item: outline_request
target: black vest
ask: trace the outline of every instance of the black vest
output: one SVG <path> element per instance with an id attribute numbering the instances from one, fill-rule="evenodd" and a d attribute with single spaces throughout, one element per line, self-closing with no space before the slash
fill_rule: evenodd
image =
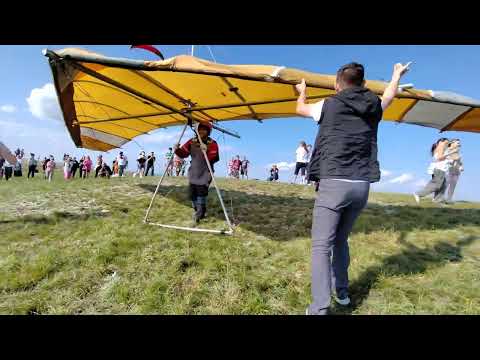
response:
<path id="1" fill-rule="evenodd" d="M 316 181 L 323 179 L 333 179 L 362 180 L 372 182 L 380 181 L 380 171 L 377 159 L 377 138 L 378 126 L 383 114 L 379 97 L 369 90 L 361 87 L 355 87 L 344 90 L 325 100 L 319 123 L 320 127 L 317 135 L 308 170 L 309 180 Z"/>

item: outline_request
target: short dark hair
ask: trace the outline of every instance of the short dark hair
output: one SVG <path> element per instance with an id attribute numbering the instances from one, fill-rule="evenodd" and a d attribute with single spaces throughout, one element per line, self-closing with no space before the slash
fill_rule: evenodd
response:
<path id="1" fill-rule="evenodd" d="M 433 145 L 432 143 L 431 150 L 431 155 L 433 156 L 436 149 L 439 143 L 444 141 L 448 141 L 450 139 L 446 138 L 442 138 L 438 139 Z"/>
<path id="2" fill-rule="evenodd" d="M 342 66 L 337 72 L 337 81 L 340 85 L 345 87 L 356 86 L 361 86 L 364 80 L 364 68 L 361 64 L 354 62 L 347 64 Z"/>

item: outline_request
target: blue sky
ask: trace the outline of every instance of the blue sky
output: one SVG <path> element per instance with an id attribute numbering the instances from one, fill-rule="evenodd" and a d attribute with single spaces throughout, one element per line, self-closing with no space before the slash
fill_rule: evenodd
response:
<path id="1" fill-rule="evenodd" d="M 217 62 L 229 64 L 267 64 L 293 67 L 320 73 L 335 73 L 339 66 L 350 61 L 356 61 L 365 64 L 367 79 L 389 80 L 395 62 L 415 61 L 410 71 L 401 83 L 412 83 L 418 88 L 452 91 L 480 100 L 479 77 L 477 70 L 480 59 L 480 46 L 291 46 L 239 46 L 213 45 L 211 48 Z M 47 45 L 40 46 L 0 46 L 0 140 L 12 149 L 18 147 L 41 156 L 51 154 L 60 159 L 64 152 L 79 156 L 86 154 L 97 156 L 94 152 L 75 148 L 62 122 L 56 101 L 51 91 L 52 78 L 46 58 L 40 53 L 43 48 L 57 49 L 69 46 L 86 48 L 106 55 L 139 59 L 155 59 L 154 55 L 141 50 L 130 50 L 129 46 Z M 213 132 L 221 148 L 221 161 L 216 168 L 219 176 L 225 176 L 226 160 L 237 154 L 247 156 L 252 162 L 251 177 L 264 180 L 267 176 L 267 167 L 273 163 L 292 164 L 295 160 L 295 150 L 300 140 L 313 143 L 318 128 L 312 120 L 301 118 L 268 120 L 261 124 L 255 121 L 236 121 L 224 123 L 224 127 L 237 131 L 242 136 L 240 140 Z M 383 121 L 379 131 L 379 160 L 385 175 L 380 183 L 374 185 L 373 189 L 379 191 L 412 192 L 428 180 L 426 170 L 430 161 L 429 146 L 440 136 L 437 130 L 410 125 L 399 125 Z M 457 186 L 456 198 L 466 200 L 480 200 L 480 191 L 476 186 L 480 173 L 477 159 L 479 134 L 456 132 L 446 132 L 445 136 L 461 139 L 465 170 Z M 174 142 L 179 129 L 158 130 L 152 134 L 139 137 L 124 147 L 133 168 L 135 158 L 141 148 L 161 154 Z M 166 57 L 190 53 L 191 45 L 156 45 Z M 211 60 L 207 46 L 196 46 L 194 55 Z M 294 170 L 285 166 L 280 173 L 281 180 L 288 180 Z M 115 151 L 105 155 L 110 160 L 116 155 Z"/>

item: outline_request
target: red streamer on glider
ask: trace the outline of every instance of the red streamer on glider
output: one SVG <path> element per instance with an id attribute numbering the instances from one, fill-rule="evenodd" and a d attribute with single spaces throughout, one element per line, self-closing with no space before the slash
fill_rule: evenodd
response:
<path id="1" fill-rule="evenodd" d="M 155 54 L 161 58 L 163 60 L 164 60 L 164 56 L 163 55 L 158 49 L 151 45 L 131 45 L 131 49 L 138 48 L 151 52 Z"/>

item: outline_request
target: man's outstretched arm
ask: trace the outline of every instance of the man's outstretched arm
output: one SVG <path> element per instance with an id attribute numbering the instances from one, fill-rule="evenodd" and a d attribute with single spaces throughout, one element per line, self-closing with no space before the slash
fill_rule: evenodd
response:
<path id="1" fill-rule="evenodd" d="M 299 96 L 297 100 L 296 113 L 299 115 L 307 117 L 312 117 L 313 109 L 313 104 L 308 104 L 304 101 L 306 101 L 306 84 L 304 79 L 303 78 L 301 83 L 296 85 L 296 88 L 299 93 Z"/>
<path id="2" fill-rule="evenodd" d="M 392 102 L 396 95 L 398 90 L 399 83 L 401 78 L 409 69 L 411 62 L 410 62 L 405 65 L 398 63 L 394 65 L 394 68 L 391 81 L 383 93 L 381 105 L 384 112 Z"/>

